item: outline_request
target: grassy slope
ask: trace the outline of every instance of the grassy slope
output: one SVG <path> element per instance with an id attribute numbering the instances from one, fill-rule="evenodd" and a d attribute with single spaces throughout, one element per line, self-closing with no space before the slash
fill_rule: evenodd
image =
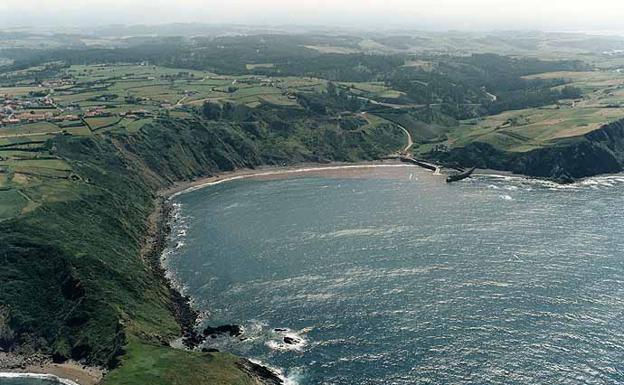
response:
<path id="1" fill-rule="evenodd" d="M 144 344 L 134 339 L 127 346 L 127 350 L 122 362 L 120 369 L 114 371 L 104 380 L 104 385 L 133 385 L 138 384 L 167 385 L 208 384 L 215 385 L 249 385 L 257 383 L 240 369 L 237 364 L 242 359 L 227 354 L 201 353 L 189 352 L 153 345 Z"/>
<path id="2" fill-rule="evenodd" d="M 165 348 L 167 341 L 179 335 L 180 328 L 173 316 L 169 290 L 159 275 L 150 268 L 150 264 L 138 257 L 147 228 L 147 218 L 154 208 L 155 192 L 173 181 L 189 179 L 218 171 L 269 163 L 295 162 L 309 160 L 353 160 L 374 158 L 395 150 L 403 143 L 403 135 L 395 126 L 373 125 L 359 130 L 343 130 L 336 124 L 322 120 L 314 122 L 302 115 L 294 114 L 295 118 L 279 132 L 262 123 L 250 133 L 237 124 L 205 121 L 199 118 L 161 119 L 142 127 L 133 133 L 114 131 L 101 136 L 81 137 L 59 135 L 45 143 L 40 151 L 63 160 L 80 179 L 46 179 L 38 184 L 34 178 L 24 185 L 3 181 L 9 188 L 8 193 L 22 192 L 36 203 L 32 210 L 20 210 L 18 215 L 0 221 L 0 273 L 0 312 L 9 322 L 0 325 L 0 346 L 24 351 L 41 350 L 59 357 L 81 359 L 94 364 L 116 365 L 120 356 L 122 365 L 111 373 L 106 384 L 153 384 L 156 378 L 171 378 L 171 383 L 206 383 L 206 377 L 194 373 L 213 374 L 216 383 L 246 384 L 249 378 L 234 369 L 234 358 L 221 355 L 196 355 Z M 12 175 L 24 178 L 8 164 Z M 175 371 L 181 365 L 188 365 L 188 371 Z"/>

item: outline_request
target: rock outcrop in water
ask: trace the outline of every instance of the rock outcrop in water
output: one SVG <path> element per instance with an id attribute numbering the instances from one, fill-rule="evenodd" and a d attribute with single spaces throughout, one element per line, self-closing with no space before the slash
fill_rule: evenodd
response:
<path id="1" fill-rule="evenodd" d="M 430 155 L 435 159 L 447 164 L 458 164 L 483 168 L 506 171 L 536 177 L 546 178 L 564 183 L 570 182 L 580 178 L 604 174 L 621 172 L 624 168 L 624 118 L 581 136 L 562 139 L 554 142 L 549 146 L 525 152 L 511 152 L 498 149 L 490 144 L 481 142 L 474 142 L 464 147 L 453 149 L 446 153 L 437 153 Z"/>
<path id="2" fill-rule="evenodd" d="M 204 329 L 203 334 L 205 336 L 212 336 L 223 335 L 227 334 L 230 336 L 235 337 L 240 336 L 243 332 L 243 327 L 239 325 L 223 325 L 216 327 L 211 327 L 209 326 Z"/>

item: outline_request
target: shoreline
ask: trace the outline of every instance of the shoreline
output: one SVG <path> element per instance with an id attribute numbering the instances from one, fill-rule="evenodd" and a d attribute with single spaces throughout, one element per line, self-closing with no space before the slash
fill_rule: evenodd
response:
<path id="1" fill-rule="evenodd" d="M 170 200 L 184 194 L 204 188 L 232 181 L 256 178 L 269 178 L 273 179 L 297 175 L 312 174 L 316 172 L 323 172 L 370 169 L 379 168 L 415 168 L 425 172 L 430 171 L 417 165 L 392 159 L 350 163 L 334 162 L 325 164 L 313 163 L 305 163 L 289 166 L 261 166 L 255 169 L 245 168 L 216 173 L 210 176 L 200 177 L 192 181 L 175 182 L 172 186 L 159 191 L 159 196 L 165 199 Z M 510 171 L 476 168 L 473 176 L 485 176 L 492 175 L 504 177 L 513 177 L 550 182 L 560 185 L 566 185 L 579 183 L 585 180 L 597 177 L 616 174 L 600 174 L 574 180 L 571 184 L 548 178 L 543 178 L 522 174 L 517 174 Z M 433 173 L 429 174 L 436 176 L 446 176 L 446 173 Z M 440 166 L 438 170 L 446 168 Z"/>
<path id="2" fill-rule="evenodd" d="M 172 311 L 182 331 L 181 337 L 191 339 L 196 336 L 195 327 L 200 315 L 192 303 L 192 298 L 182 295 L 174 283 L 167 276 L 167 270 L 160 259 L 167 246 L 171 230 L 172 210 L 172 200 L 178 196 L 208 187 L 237 180 L 252 179 L 276 179 L 308 174 L 368 170 L 379 168 L 391 169 L 412 168 L 433 176 L 437 175 L 415 165 L 395 160 L 379 160 L 353 163 L 333 162 L 324 164 L 314 163 L 304 163 L 288 166 L 262 166 L 254 169 L 246 168 L 217 173 L 190 181 L 175 182 L 172 186 L 158 190 L 155 195 L 153 211 L 147 219 L 148 228 L 140 255 L 154 272 L 155 278 L 162 281 L 169 290 L 171 298 Z M 38 355 L 24 355 L 0 352 L 0 377 L 49 378 L 59 380 L 61 384 L 74 385 L 97 385 L 104 377 L 106 370 L 98 367 L 89 367 L 73 361 L 58 364 L 52 362 L 50 357 Z M 502 177 L 513 177 L 542 180 L 561 184 L 548 179 L 537 178 L 505 171 L 486 169 L 477 169 L 475 176 L 484 175 L 494 175 Z M 252 364 L 253 370 L 248 369 L 250 374 L 262 380 L 276 380 L 263 370 L 269 368 L 254 363 L 245 357 L 240 358 Z M 598 176 L 579 179 L 575 183 Z M 173 342 L 168 340 L 163 336 L 163 342 Z"/>

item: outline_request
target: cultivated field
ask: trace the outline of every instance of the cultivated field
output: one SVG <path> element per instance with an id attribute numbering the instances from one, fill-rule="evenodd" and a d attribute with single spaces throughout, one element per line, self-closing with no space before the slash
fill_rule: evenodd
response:
<path id="1" fill-rule="evenodd" d="M 555 72 L 531 76 L 526 78 L 557 79 L 565 79 L 583 91 L 583 98 L 575 100 L 563 100 L 559 104 L 537 108 L 509 111 L 482 119 L 466 121 L 449 133 L 445 144 L 450 147 L 460 147 L 475 141 L 490 143 L 500 149 L 516 152 L 529 151 L 536 148 L 553 144 L 560 139 L 582 136 L 610 122 L 624 117 L 624 72 L 609 71 L 575 72 Z"/>

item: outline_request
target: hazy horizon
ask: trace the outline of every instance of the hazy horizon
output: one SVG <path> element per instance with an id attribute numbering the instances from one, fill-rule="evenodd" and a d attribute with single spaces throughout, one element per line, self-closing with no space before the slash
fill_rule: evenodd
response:
<path id="1" fill-rule="evenodd" d="M 140 24 L 153 25 L 175 23 L 187 23 L 269 25 L 325 26 L 329 27 L 440 30 L 501 30 L 581 31 L 600 33 L 622 31 L 621 20 L 624 15 L 624 2 L 612 0 L 578 1 L 550 0 L 473 0 L 469 1 L 455 0 L 371 0 L 365 1 L 347 0 L 338 2 L 326 0 L 306 0 L 295 2 L 284 0 L 267 0 L 263 1 L 235 0 L 224 3 L 213 0 L 202 1 L 198 0 L 92 0 L 88 2 L 76 0 L 1 0 L 0 5 L 0 24 L 5 28 L 28 27 L 61 28 L 96 27 L 117 24 L 133 25 Z"/>

